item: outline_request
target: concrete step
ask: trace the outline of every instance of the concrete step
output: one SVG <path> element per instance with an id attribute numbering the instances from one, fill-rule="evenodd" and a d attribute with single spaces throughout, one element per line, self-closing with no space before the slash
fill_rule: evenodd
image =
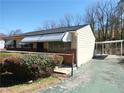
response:
<path id="1" fill-rule="evenodd" d="M 71 74 L 72 68 L 70 67 L 65 67 L 67 66 L 63 67 L 60 67 L 56 66 L 54 70 L 55 73 L 59 73 L 68 75 Z M 76 67 L 74 67 L 73 70 L 76 70 Z"/>

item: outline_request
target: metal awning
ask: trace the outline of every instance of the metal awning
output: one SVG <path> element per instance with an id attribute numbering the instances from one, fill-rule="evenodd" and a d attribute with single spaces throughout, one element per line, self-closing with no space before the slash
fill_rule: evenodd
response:
<path id="1" fill-rule="evenodd" d="M 63 36 L 64 38 L 65 33 L 58 33 L 54 34 L 50 34 L 42 35 L 40 39 L 39 38 L 39 42 L 43 42 L 56 41 L 62 41 Z"/>
<path id="2" fill-rule="evenodd" d="M 10 41 L 5 42 L 5 45 L 13 45 L 14 44 L 13 40 L 8 40 Z"/>
<path id="3" fill-rule="evenodd" d="M 41 36 L 28 36 L 24 38 L 20 41 L 23 42 L 38 42 L 38 40 L 39 40 Z"/>
<path id="4" fill-rule="evenodd" d="M 26 37 L 20 41 L 23 42 L 45 42 L 58 41 L 67 42 L 71 42 L 71 33 L 69 32 L 64 32 L 66 33 L 61 33 L 49 34 L 34 36 L 30 36 Z"/>
<path id="5" fill-rule="evenodd" d="M 19 42 L 18 45 L 27 45 L 31 43 L 22 42 Z"/>

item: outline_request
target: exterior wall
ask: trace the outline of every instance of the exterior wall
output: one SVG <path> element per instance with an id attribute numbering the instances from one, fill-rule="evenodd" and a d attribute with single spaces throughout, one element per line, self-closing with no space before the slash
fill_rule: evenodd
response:
<path id="1" fill-rule="evenodd" d="M 21 41 L 20 39 L 16 39 L 16 48 L 21 48 L 21 45 L 17 44 Z"/>
<path id="2" fill-rule="evenodd" d="M 72 39 L 71 44 L 71 49 L 76 49 L 77 47 L 77 34 L 76 36 L 77 33 L 76 32 L 72 32 L 71 35 L 72 36 L 71 41 Z"/>
<path id="3" fill-rule="evenodd" d="M 94 54 L 95 39 L 94 34 L 93 34 L 91 29 L 89 25 L 87 26 L 85 26 L 85 27 L 78 30 L 77 31 L 77 66 L 81 66 L 80 65 L 85 63 L 92 59 L 92 58 Z"/>
<path id="4" fill-rule="evenodd" d="M 14 36 L 12 37 L 6 37 L 5 39 L 6 41 L 13 40 L 14 41 L 15 39 L 16 43 L 16 46 L 14 48 L 13 44 L 12 46 L 8 45 L 10 46 L 6 45 L 6 48 L 10 48 L 8 49 L 15 48 L 16 47 L 17 49 L 22 47 L 21 46 L 21 45 L 18 44 L 21 40 L 23 37 L 19 36 Z"/>
<path id="5" fill-rule="evenodd" d="M 48 44 L 48 42 L 44 42 L 44 44 L 43 45 L 45 50 L 47 51 L 49 47 Z"/>
<path id="6" fill-rule="evenodd" d="M 56 42 L 48 42 L 47 45 L 44 44 L 45 48 L 46 47 L 45 50 L 47 47 L 47 52 L 53 52 L 57 53 L 55 52 L 60 53 L 64 53 L 71 50 L 71 43 L 69 42 L 58 42 L 54 41 Z"/>
<path id="7" fill-rule="evenodd" d="M 0 40 L 0 49 L 4 49 L 5 45 L 5 41 L 4 40 Z"/>
<path id="8" fill-rule="evenodd" d="M 36 49 L 37 47 L 37 43 L 33 43 L 33 48 Z"/>

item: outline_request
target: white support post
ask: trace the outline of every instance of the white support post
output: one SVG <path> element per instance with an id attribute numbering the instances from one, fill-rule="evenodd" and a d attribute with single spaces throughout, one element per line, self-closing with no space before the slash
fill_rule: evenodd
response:
<path id="1" fill-rule="evenodd" d="M 116 51 L 118 50 L 117 43 L 116 44 Z M 117 56 L 117 52 L 116 53 Z"/>
<path id="2" fill-rule="evenodd" d="M 102 48 L 103 45 L 101 43 L 101 56 L 103 52 L 103 46 Z"/>
<path id="3" fill-rule="evenodd" d="M 103 54 L 105 54 L 105 46 L 104 48 L 105 44 L 103 44 Z"/>
<path id="4" fill-rule="evenodd" d="M 111 42 L 110 44 L 110 55 L 112 55 L 112 48 L 111 50 L 112 46 L 111 48 Z"/>
<path id="5" fill-rule="evenodd" d="M 104 53 L 104 44 L 102 44 L 102 56 Z"/>
<path id="6" fill-rule="evenodd" d="M 95 55 L 97 55 L 97 45 L 96 43 L 96 48 Z"/>
<path id="7" fill-rule="evenodd" d="M 109 46 L 109 50 L 110 54 L 109 52 L 110 56 L 113 52 L 112 49 L 112 45 L 113 43 L 116 47 L 115 51 L 119 50 L 118 49 L 118 43 L 121 43 L 120 48 L 120 53 L 119 53 L 122 57 L 123 55 L 123 46 L 124 48 L 123 44 L 124 40 L 116 40 L 112 41 L 109 41 L 97 42 L 97 44 L 100 44 L 100 51 L 102 56 L 105 52 L 105 48 L 106 49 L 104 46 L 105 44 L 109 44 L 110 48 Z M 96 47 L 97 47 L 97 46 L 96 45 Z M 97 52 L 98 52 L 98 51 L 97 50 Z"/>
<path id="8" fill-rule="evenodd" d="M 123 53 L 123 42 L 121 42 L 121 57 Z"/>

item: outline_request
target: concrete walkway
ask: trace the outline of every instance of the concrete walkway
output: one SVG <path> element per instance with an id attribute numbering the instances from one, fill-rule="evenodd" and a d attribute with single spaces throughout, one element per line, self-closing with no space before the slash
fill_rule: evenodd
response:
<path id="1" fill-rule="evenodd" d="M 124 93 L 124 58 L 116 57 L 113 58 L 112 56 L 110 57 L 98 59 L 94 59 L 92 60 L 87 64 L 81 66 L 78 70 L 74 72 L 74 76 L 73 77 L 59 83 L 55 85 L 49 87 L 43 90 L 41 90 L 35 93 Z"/>

